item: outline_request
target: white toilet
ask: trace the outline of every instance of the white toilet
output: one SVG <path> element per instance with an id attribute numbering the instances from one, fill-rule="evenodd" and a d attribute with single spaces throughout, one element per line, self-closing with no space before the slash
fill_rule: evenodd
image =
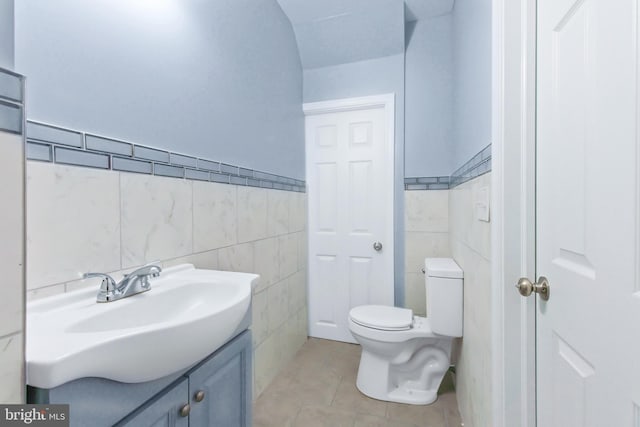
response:
<path id="1" fill-rule="evenodd" d="M 438 388 L 450 364 L 452 342 L 455 337 L 461 337 L 463 330 L 463 272 L 452 258 L 426 258 L 425 263 L 425 277 L 428 318 L 413 316 L 413 310 L 388 306 L 370 305 L 354 307 L 349 314 L 349 329 L 362 348 L 362 353 L 357 378 L 357 388 L 366 395 L 379 400 L 419 405 L 430 404 L 436 400 Z"/>

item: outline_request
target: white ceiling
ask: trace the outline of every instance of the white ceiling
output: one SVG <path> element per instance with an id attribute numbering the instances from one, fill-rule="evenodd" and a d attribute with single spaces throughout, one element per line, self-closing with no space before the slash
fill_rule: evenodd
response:
<path id="1" fill-rule="evenodd" d="M 317 68 L 403 53 L 405 40 L 404 27 L 405 21 L 413 21 L 451 12 L 454 0 L 369 0 L 277 0 L 292 24 L 296 38 L 303 68 Z"/>

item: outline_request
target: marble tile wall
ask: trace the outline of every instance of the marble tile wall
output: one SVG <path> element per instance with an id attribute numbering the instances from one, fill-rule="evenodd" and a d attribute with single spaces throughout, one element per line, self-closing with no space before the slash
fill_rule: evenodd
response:
<path id="1" fill-rule="evenodd" d="M 0 200 L 2 200 L 2 221 L 0 221 L 0 269 L 2 276 L 0 283 L 0 403 L 22 403 L 24 399 L 24 290 L 24 178 L 24 157 L 22 136 L 0 131 L 0 183 Z"/>
<path id="2" fill-rule="evenodd" d="M 465 426 L 479 427 L 493 425 L 491 402 L 491 286 L 491 223 L 477 220 L 475 212 L 475 206 L 480 189 L 487 188 L 490 192 L 491 182 L 491 173 L 487 173 L 457 186 L 449 191 L 449 233 L 452 256 L 464 271 L 464 336 L 457 353 L 456 390 L 459 407 Z"/>
<path id="3" fill-rule="evenodd" d="M 415 314 L 424 316 L 426 312 L 425 278 L 422 272 L 424 265 L 424 259 L 428 257 L 451 257 L 449 233 L 449 190 L 438 190 L 436 191 L 405 191 L 405 307 L 413 309 Z"/>
<path id="4" fill-rule="evenodd" d="M 27 298 L 34 299 L 89 286 L 98 289 L 100 279 L 80 280 L 82 272 L 95 271 L 112 273 L 116 277 L 148 262 L 158 261 L 165 267 L 182 263 L 193 263 L 196 267 L 257 273 L 261 279 L 253 294 L 254 376 L 254 392 L 257 397 L 307 339 L 306 264 L 306 193 L 239 186 L 29 161 L 27 165 Z"/>

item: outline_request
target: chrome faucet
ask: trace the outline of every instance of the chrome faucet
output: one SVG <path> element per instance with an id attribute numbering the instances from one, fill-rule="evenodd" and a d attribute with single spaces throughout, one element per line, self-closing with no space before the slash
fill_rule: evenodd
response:
<path id="1" fill-rule="evenodd" d="M 99 273 L 84 273 L 83 278 L 99 277 L 103 278 L 100 289 L 97 296 L 97 302 L 111 302 L 150 290 L 150 286 L 149 277 L 158 277 L 163 269 L 159 265 L 151 264 L 139 268 L 128 274 L 125 274 L 122 280 L 116 284 L 115 280 L 107 274 Z"/>

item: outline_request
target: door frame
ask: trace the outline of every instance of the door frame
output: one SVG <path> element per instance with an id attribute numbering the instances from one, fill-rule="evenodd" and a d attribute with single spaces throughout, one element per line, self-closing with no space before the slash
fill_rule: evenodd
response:
<path id="1" fill-rule="evenodd" d="M 492 381 L 493 418 L 495 427 L 521 426 L 536 427 L 535 298 L 522 298 L 513 287 L 520 277 L 535 278 L 535 206 L 536 70 L 536 0 L 492 0 L 492 258 Z"/>
<path id="2" fill-rule="evenodd" d="M 395 279 L 396 273 L 400 265 L 396 257 L 404 252 L 396 247 L 396 242 L 404 242 L 396 236 L 397 205 L 396 177 L 397 167 L 395 131 L 396 133 L 395 112 L 395 93 L 385 94 L 303 103 L 303 112 L 305 116 L 305 133 L 306 131 L 306 116 L 352 111 L 370 108 L 384 108 L 386 135 L 388 143 L 386 148 L 388 161 L 388 172 L 392 203 L 386 206 L 386 213 L 390 219 L 390 229 L 385 231 L 385 241 L 391 242 L 384 246 L 390 248 L 391 266 L 392 270 L 390 275 L 392 283 L 394 300 L 397 300 L 399 289 L 399 284 Z M 310 196 L 314 189 L 307 176 L 307 195 Z M 305 149 L 305 166 L 309 163 Z M 309 224 L 308 212 L 307 214 L 307 223 Z M 307 142 L 305 137 L 305 148 Z"/>

